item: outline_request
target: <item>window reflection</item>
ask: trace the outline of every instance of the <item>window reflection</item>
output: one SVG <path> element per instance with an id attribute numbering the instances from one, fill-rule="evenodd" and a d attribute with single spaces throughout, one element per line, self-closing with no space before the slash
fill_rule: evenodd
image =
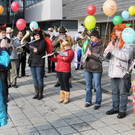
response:
<path id="1" fill-rule="evenodd" d="M 27 6 L 29 6 L 38 2 L 43 1 L 41 0 L 27 0 Z"/>

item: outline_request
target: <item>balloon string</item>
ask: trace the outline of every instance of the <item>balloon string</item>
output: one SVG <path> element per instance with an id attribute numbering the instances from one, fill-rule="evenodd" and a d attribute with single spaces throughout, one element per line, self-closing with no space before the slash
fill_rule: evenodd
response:
<path id="1" fill-rule="evenodd" d="M 109 20 L 109 16 L 108 15 L 107 23 L 106 27 L 104 40 L 103 45 L 104 47 L 105 45 L 105 41 L 107 33 L 108 24 Z"/>
<path id="2" fill-rule="evenodd" d="M 15 18 L 15 13 L 12 14 L 14 14 L 13 17 L 12 30 L 14 28 L 14 24 Z"/>

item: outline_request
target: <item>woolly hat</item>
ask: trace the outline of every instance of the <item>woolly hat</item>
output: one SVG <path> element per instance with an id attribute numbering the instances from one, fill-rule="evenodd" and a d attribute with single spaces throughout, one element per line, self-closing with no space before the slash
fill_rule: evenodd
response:
<path id="1" fill-rule="evenodd" d="M 67 32 L 63 26 L 59 27 L 59 33 L 66 33 Z"/>
<path id="2" fill-rule="evenodd" d="M 90 36 L 94 36 L 98 38 L 100 38 L 99 33 L 97 30 L 93 30 L 90 35 Z"/>

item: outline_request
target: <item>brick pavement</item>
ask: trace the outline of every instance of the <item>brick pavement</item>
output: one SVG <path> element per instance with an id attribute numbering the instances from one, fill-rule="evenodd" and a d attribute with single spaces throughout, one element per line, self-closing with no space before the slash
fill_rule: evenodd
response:
<path id="1" fill-rule="evenodd" d="M 107 91 L 110 91 L 110 80 L 107 74 L 108 64 L 103 62 L 104 70 L 103 74 L 102 79 L 103 99 L 102 104 L 99 110 L 94 110 L 95 92 L 93 92 L 93 104 L 91 107 L 87 108 L 84 107 L 85 101 L 85 87 L 84 83 L 85 81 L 83 71 L 81 70 L 76 71 L 72 67 L 72 74 L 73 78 L 72 83 L 73 89 L 72 87 L 71 92 L 70 103 L 66 104 L 58 104 L 57 102 L 59 99 L 59 88 L 53 87 L 56 82 L 56 73 L 51 73 L 47 74 L 47 78 L 44 79 L 45 88 L 44 89 L 44 98 L 40 101 L 32 99 L 34 92 L 33 81 L 31 76 L 29 67 L 28 66 L 26 72 L 30 77 L 19 78 L 17 84 L 19 87 L 15 89 L 11 87 L 8 92 L 10 93 L 8 106 L 9 118 L 8 125 L 0 128 L 0 135 L 135 135 L 135 127 L 132 127 L 132 125 L 135 121 L 133 118 L 133 111 L 132 96 L 128 97 L 130 98 L 128 105 L 127 117 L 123 119 L 116 119 L 117 115 L 108 116 L 104 113 L 111 108 L 111 104 L 112 104 L 110 92 L 107 93 Z M 134 70 L 133 75 L 134 77 Z"/>

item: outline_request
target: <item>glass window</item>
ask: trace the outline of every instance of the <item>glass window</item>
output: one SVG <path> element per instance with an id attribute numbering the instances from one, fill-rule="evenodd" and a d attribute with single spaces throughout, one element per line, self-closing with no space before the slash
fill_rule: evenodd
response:
<path id="1" fill-rule="evenodd" d="M 107 33 L 106 30 L 106 24 L 101 24 L 100 27 L 100 32 L 101 36 L 105 36 L 108 35 L 108 30 L 107 28 Z M 106 33 L 105 35 L 105 31 Z"/>
<path id="2" fill-rule="evenodd" d="M 27 0 L 27 6 L 29 6 L 38 2 L 43 1 L 41 0 Z"/>

